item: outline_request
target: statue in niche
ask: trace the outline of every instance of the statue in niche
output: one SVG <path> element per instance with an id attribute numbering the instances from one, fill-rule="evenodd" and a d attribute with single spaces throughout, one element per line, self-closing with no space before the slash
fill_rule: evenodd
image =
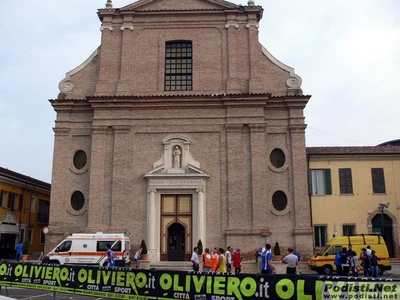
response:
<path id="1" fill-rule="evenodd" d="M 173 153 L 173 168 L 180 168 L 181 166 L 181 152 L 178 146 L 175 146 Z"/>

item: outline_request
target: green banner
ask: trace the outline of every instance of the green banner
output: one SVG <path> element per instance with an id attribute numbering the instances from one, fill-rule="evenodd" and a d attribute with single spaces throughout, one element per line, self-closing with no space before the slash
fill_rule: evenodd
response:
<path id="1" fill-rule="evenodd" d="M 67 293 L 116 299 L 178 299 L 211 300 L 283 299 L 298 299 L 313 300 L 336 299 L 400 299 L 400 281 L 392 279 L 380 278 L 379 279 L 346 277 L 302 275 L 220 274 L 204 274 L 191 272 L 171 271 L 148 269 L 137 269 L 117 267 L 102 267 L 40 264 L 8 262 L 2 261 L 0 265 L 0 285 Z"/>

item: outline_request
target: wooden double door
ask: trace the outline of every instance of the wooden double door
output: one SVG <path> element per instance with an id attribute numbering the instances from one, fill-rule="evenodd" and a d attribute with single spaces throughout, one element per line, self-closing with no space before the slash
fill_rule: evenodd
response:
<path id="1" fill-rule="evenodd" d="M 161 200 L 161 261 L 181 261 L 190 260 L 192 245 L 192 195 L 162 195 Z"/>

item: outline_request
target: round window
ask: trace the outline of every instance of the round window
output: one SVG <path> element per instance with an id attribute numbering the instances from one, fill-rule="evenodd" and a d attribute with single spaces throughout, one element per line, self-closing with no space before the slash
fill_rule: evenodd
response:
<path id="1" fill-rule="evenodd" d="M 287 198 L 284 192 L 281 191 L 277 191 L 273 194 L 272 199 L 272 203 L 274 208 L 278 211 L 283 211 L 287 206 Z"/>
<path id="2" fill-rule="evenodd" d="M 73 159 L 73 163 L 76 169 L 81 169 L 86 166 L 87 160 L 87 156 L 85 152 L 81 150 L 80 150 L 76 152 Z"/>
<path id="3" fill-rule="evenodd" d="M 85 199 L 83 193 L 79 191 L 76 191 L 72 194 L 71 199 L 71 207 L 76 211 L 78 211 L 82 209 L 85 203 Z"/>
<path id="4" fill-rule="evenodd" d="M 271 153 L 270 156 L 270 160 L 272 165 L 277 168 L 281 168 L 285 163 L 285 155 L 282 150 L 278 149 L 274 149 Z"/>

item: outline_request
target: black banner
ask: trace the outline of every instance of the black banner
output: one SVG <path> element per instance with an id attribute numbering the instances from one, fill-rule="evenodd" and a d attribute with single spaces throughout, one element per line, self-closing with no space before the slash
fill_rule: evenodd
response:
<path id="1" fill-rule="evenodd" d="M 335 299 L 400 299 L 400 280 L 381 278 L 377 279 L 358 277 L 315 276 L 311 275 L 301 276 L 293 275 L 225 274 L 205 274 L 188 272 L 110 267 L 98 267 L 7 262 L 3 261 L 0 265 L 0 285 L 43 290 L 92 296 L 104 297 L 112 299 L 175 299 L 220 300 L 275 299 L 301 299 L 312 300 Z"/>

